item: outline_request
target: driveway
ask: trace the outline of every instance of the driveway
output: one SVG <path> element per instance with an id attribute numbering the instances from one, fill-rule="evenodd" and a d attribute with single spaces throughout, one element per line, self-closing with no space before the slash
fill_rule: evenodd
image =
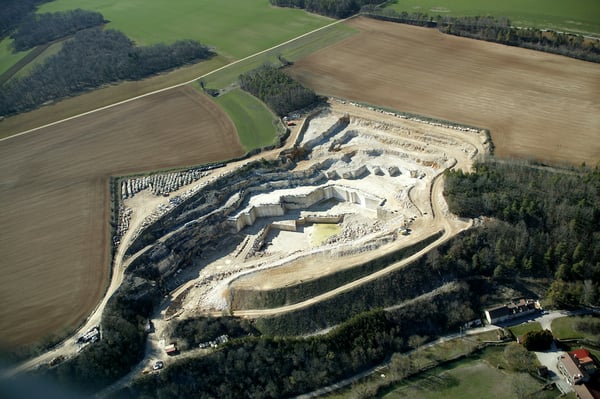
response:
<path id="1" fill-rule="evenodd" d="M 540 363 L 548 368 L 549 372 L 549 378 L 555 383 L 561 392 L 566 393 L 572 391 L 572 387 L 567 382 L 557 368 L 557 358 L 567 352 L 559 350 L 553 341 L 551 349 L 544 352 L 534 352 Z M 540 323 L 542 329 L 547 329 L 551 331 L 551 327 L 552 321 L 558 318 L 593 313 L 591 310 L 583 309 L 582 310 L 570 311 L 565 310 L 535 313 L 516 319 L 506 321 L 501 324 L 505 327 L 536 321 Z"/>
<path id="2" fill-rule="evenodd" d="M 558 371 L 557 364 L 557 358 L 562 355 L 567 353 L 557 349 L 556 344 L 553 342 L 551 349 L 545 352 L 534 352 L 542 365 L 547 367 L 549 371 L 549 377 L 557 386 L 559 390 L 565 394 L 572 391 L 572 387 L 567 383 L 562 374 Z"/>

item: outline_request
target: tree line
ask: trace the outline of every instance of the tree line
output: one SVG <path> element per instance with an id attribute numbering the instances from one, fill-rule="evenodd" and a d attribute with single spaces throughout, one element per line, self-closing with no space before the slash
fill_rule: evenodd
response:
<path id="1" fill-rule="evenodd" d="M 30 14 L 22 20 L 18 27 L 11 35 L 15 50 L 22 51 L 69 36 L 81 30 L 104 24 L 105 22 L 103 15 L 97 12 L 76 9 L 62 12 L 39 14 Z"/>
<path id="2" fill-rule="evenodd" d="M 113 397 L 120 398 L 177 398 L 182 397 L 205 398 L 284 398 L 312 391 L 353 375 L 381 363 L 392 353 L 418 347 L 432 337 L 446 332 L 459 325 L 449 322 L 444 304 L 453 300 L 461 301 L 469 297 L 468 287 L 463 286 L 456 291 L 430 299 L 418 300 L 392 312 L 375 309 L 353 316 L 327 333 L 306 338 L 273 336 L 247 337 L 230 341 L 219 350 L 201 357 L 176 360 L 160 373 L 139 377 L 131 386 L 120 391 Z"/>
<path id="3" fill-rule="evenodd" d="M 239 80 L 241 88 L 258 98 L 262 101 L 279 116 L 283 116 L 290 112 L 316 104 L 323 100 L 313 91 L 306 88 L 285 74 L 278 68 L 270 64 L 265 64 L 260 67 L 245 74 L 240 75 Z"/>
<path id="4" fill-rule="evenodd" d="M 343 325 L 324 336 L 307 338 L 252 337 L 231 341 L 222 349 L 203 357 L 182 359 L 175 362 L 160 373 L 141 377 L 128 389 L 122 391 L 118 397 L 145 398 L 179 398 L 184 397 L 207 398 L 213 397 L 226 398 L 281 398 L 302 393 L 330 383 L 382 361 L 394 345 L 390 322 L 384 311 L 376 310 L 353 318 Z"/>
<path id="5" fill-rule="evenodd" d="M 360 11 L 361 7 L 371 4 L 378 4 L 382 2 L 381 0 L 269 0 L 270 4 L 281 7 L 301 8 L 311 12 L 335 18 L 346 18 L 351 16 Z"/>
<path id="6" fill-rule="evenodd" d="M 34 12 L 37 6 L 52 0 L 3 0 L 0 15 L 0 39 L 5 37 L 18 26 L 24 17 Z"/>
<path id="7" fill-rule="evenodd" d="M 387 8 L 377 8 L 365 5 L 362 10 L 363 14 L 372 18 L 401 23 L 436 28 L 442 32 L 448 34 L 520 47 L 557 54 L 593 62 L 600 62 L 600 39 L 586 39 L 580 35 L 533 28 L 518 28 L 511 25 L 511 21 L 507 17 L 474 16 L 456 17 L 439 15 L 434 17 L 423 13 L 409 13 L 405 11 L 400 12 Z"/>
<path id="8" fill-rule="evenodd" d="M 31 110 L 47 102 L 74 95 L 113 82 L 123 80 L 137 80 L 153 74 L 211 57 L 214 53 L 206 46 L 191 40 L 178 41 L 170 45 L 160 44 L 143 47 L 136 47 L 133 42 L 122 33 L 115 30 L 103 30 L 99 27 L 77 32 L 73 38 L 65 42 L 61 50 L 56 54 L 48 58 L 45 63 L 36 66 L 30 74 L 21 78 L 12 79 L 3 85 L 0 94 L 0 115 L 8 115 Z"/>

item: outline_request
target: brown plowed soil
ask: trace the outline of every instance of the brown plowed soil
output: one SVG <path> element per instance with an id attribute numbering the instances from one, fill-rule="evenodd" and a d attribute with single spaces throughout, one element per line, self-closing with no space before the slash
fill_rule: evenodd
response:
<path id="1" fill-rule="evenodd" d="M 390 107 L 397 110 L 416 113 L 490 129 L 498 157 L 528 158 L 577 164 L 584 162 L 594 165 L 600 161 L 600 65 L 551 54 L 447 35 L 435 30 L 364 18 L 356 18 L 346 23 L 361 31 L 360 33 L 302 59 L 289 68 L 289 74 L 321 94 Z"/>
<path id="2" fill-rule="evenodd" d="M 109 278 L 109 205 L 108 178 L 112 175 L 198 164 L 232 158 L 244 153 L 230 119 L 204 95 L 189 87 L 181 87 L 134 101 L 123 105 L 0 142 L 0 223 L 2 227 L 0 297 L 0 342 L 3 346 L 34 342 L 50 334 L 62 333 L 78 324 L 90 313 L 101 298 Z"/>

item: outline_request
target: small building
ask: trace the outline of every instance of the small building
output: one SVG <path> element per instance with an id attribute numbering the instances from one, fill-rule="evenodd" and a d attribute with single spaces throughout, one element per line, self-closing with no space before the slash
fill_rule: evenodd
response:
<path id="1" fill-rule="evenodd" d="M 597 370 L 595 363 L 590 354 L 588 350 L 582 348 L 582 349 L 575 350 L 568 353 L 573 357 L 577 364 L 578 364 L 579 368 L 584 370 L 590 375 L 594 374 Z"/>
<path id="2" fill-rule="evenodd" d="M 169 344 L 171 345 L 167 345 L 164 349 L 165 349 L 165 353 L 170 356 L 175 355 L 178 353 L 178 349 L 176 345 L 177 344 Z"/>

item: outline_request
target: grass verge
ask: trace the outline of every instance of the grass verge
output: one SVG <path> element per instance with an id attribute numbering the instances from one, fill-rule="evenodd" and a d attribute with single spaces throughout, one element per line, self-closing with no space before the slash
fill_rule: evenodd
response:
<path id="1" fill-rule="evenodd" d="M 236 81 L 241 74 L 248 72 L 256 68 L 265 63 L 271 63 L 277 65 L 281 65 L 278 56 L 282 56 L 287 60 L 293 62 L 309 54 L 352 36 L 358 31 L 344 24 L 335 24 L 292 41 L 245 60 L 239 62 L 229 67 L 211 74 L 204 79 L 208 87 L 217 89 L 226 87 Z"/>
<path id="2" fill-rule="evenodd" d="M 59 52 L 63 45 L 64 41 L 60 41 L 50 45 L 42 51 L 42 52 L 20 69 L 18 71 L 14 76 L 16 78 L 23 77 L 27 75 L 32 71 L 35 66 L 40 65 L 45 62 L 46 59 Z"/>
<path id="3" fill-rule="evenodd" d="M 508 16 L 514 26 L 531 27 L 600 35 L 600 2 L 593 0 L 573 0 L 569 1 L 559 0 L 534 0 L 522 1 L 518 0 L 490 1 L 462 0 L 404 0 L 402 1 L 394 1 L 388 6 L 398 11 L 415 12 L 421 12 L 433 16 L 439 15 L 446 16 Z"/>
<path id="4" fill-rule="evenodd" d="M 150 92 L 194 79 L 207 74 L 204 80 L 208 88 L 225 88 L 237 80 L 240 74 L 251 70 L 267 62 L 279 63 L 277 56 L 282 55 L 287 59 L 293 61 L 320 48 L 336 42 L 353 35 L 357 31 L 342 24 L 336 24 L 293 41 L 277 48 L 222 69 L 231 61 L 222 55 L 218 55 L 210 60 L 184 67 L 140 81 L 126 82 L 101 88 L 30 112 L 14 116 L 1 121 L 0 130 L 0 138 L 5 137 L 59 120 Z"/>
<path id="5" fill-rule="evenodd" d="M 242 145 L 246 151 L 250 151 L 254 149 L 268 146 L 274 143 L 277 135 L 276 122 L 276 116 L 258 99 L 240 89 L 234 89 L 216 98 L 215 101 L 230 117 L 235 125 Z"/>

